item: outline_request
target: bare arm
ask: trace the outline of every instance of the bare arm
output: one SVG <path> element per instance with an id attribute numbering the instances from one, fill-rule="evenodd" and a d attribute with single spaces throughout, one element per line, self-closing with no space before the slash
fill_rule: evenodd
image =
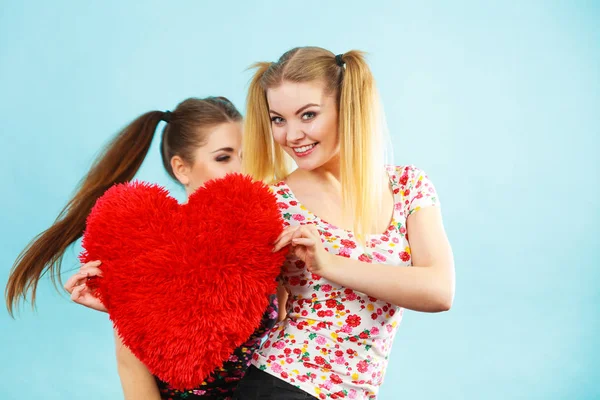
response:
<path id="1" fill-rule="evenodd" d="M 286 305 L 288 297 L 288 293 L 287 291 L 281 282 L 280 282 L 277 289 L 278 311 L 278 322 L 282 321 L 286 318 L 287 314 Z"/>
<path id="2" fill-rule="evenodd" d="M 114 333 L 118 371 L 122 386 L 125 400 L 159 400 L 161 399 L 157 384 L 154 378 L 150 373 L 145 365 L 135 357 L 131 351 L 122 342 L 116 331 Z"/>
<path id="3" fill-rule="evenodd" d="M 384 264 L 371 264 L 334 255 L 326 252 L 321 242 L 317 228 L 313 225 L 306 225 L 287 229 L 276 243 L 275 251 L 291 242 L 294 253 L 305 262 L 309 270 L 331 281 L 401 307 L 424 312 L 439 312 L 449 310 L 453 302 L 455 287 L 455 275 L 452 251 L 445 232 L 439 207 L 426 207 L 410 215 L 407 221 L 408 236 L 410 241 L 413 267 L 401 268 Z"/>

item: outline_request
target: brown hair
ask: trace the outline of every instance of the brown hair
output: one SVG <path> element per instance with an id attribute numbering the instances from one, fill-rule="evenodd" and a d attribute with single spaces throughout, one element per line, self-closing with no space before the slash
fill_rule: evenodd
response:
<path id="1" fill-rule="evenodd" d="M 115 184 L 130 181 L 135 176 L 150 148 L 157 126 L 162 119 L 168 121 L 163 130 L 161 144 L 161 155 L 164 167 L 172 178 L 176 179 L 170 163 L 173 156 L 179 156 L 186 162 L 193 163 L 193 151 L 206 143 L 206 131 L 222 123 L 242 121 L 242 116 L 232 103 L 224 97 L 209 97 L 204 99 L 190 98 L 180 103 L 172 112 L 150 111 L 140 116 L 123 129 L 105 148 L 94 162 L 90 170 L 81 182 L 75 195 L 59 214 L 53 225 L 35 237 L 16 259 L 10 274 L 5 292 L 6 305 L 11 317 L 21 298 L 27 299 L 27 293 L 31 290 L 31 304 L 35 303 L 37 285 L 42 275 L 48 270 L 54 284 L 60 283 L 60 267 L 65 250 L 83 234 L 87 217 L 96 201 L 108 189 Z"/>
<path id="2" fill-rule="evenodd" d="M 324 83 L 325 94 L 335 96 L 338 104 L 338 130 L 340 146 L 342 196 L 345 218 L 352 219 L 354 232 L 361 241 L 372 230 L 380 212 L 384 188 L 385 138 L 384 120 L 374 79 L 362 52 L 353 50 L 338 56 L 327 50 L 316 47 L 299 47 L 284 53 L 277 62 L 261 62 L 253 65 L 256 71 L 249 87 L 243 145 L 243 154 L 265 154 L 265 157 L 243 157 L 242 170 L 257 179 L 269 182 L 285 179 L 290 171 L 290 157 L 273 141 L 266 91 L 287 82 L 299 83 L 319 81 Z"/>

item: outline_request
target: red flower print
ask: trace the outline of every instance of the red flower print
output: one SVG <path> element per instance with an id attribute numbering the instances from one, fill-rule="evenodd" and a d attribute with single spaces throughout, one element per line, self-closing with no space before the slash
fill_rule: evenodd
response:
<path id="1" fill-rule="evenodd" d="M 301 353 L 301 349 L 297 348 L 294 348 L 293 350 L 294 354 L 300 355 Z"/>
<path id="2" fill-rule="evenodd" d="M 347 289 L 343 292 L 346 294 L 346 299 L 349 301 L 353 301 L 357 299 L 358 297 L 355 292 L 354 293 L 351 289 Z"/>
<path id="3" fill-rule="evenodd" d="M 335 355 L 338 357 L 340 357 L 344 355 L 344 354 L 341 350 L 337 350 L 336 352 L 335 350 Z"/>
<path id="4" fill-rule="evenodd" d="M 410 190 L 408 189 L 406 189 L 403 193 L 404 196 L 408 196 L 410 194 Z"/>
<path id="5" fill-rule="evenodd" d="M 289 207 L 288 205 L 282 202 L 277 202 L 277 206 L 281 209 L 288 209 Z"/>
<path id="6" fill-rule="evenodd" d="M 328 299 L 326 302 L 326 306 L 329 308 L 333 308 L 337 307 L 337 301 L 334 299 Z"/>
<path id="7" fill-rule="evenodd" d="M 289 284 L 292 286 L 298 286 L 300 282 L 300 278 L 297 276 L 293 276 L 289 278 Z"/>
<path id="8" fill-rule="evenodd" d="M 278 189 L 277 194 L 284 195 L 285 193 L 285 191 L 283 190 L 279 190 Z"/>
<path id="9" fill-rule="evenodd" d="M 324 358 L 320 356 L 316 356 L 314 359 L 316 363 L 316 364 L 320 365 L 324 365 L 326 361 L 325 360 Z"/>
<path id="10" fill-rule="evenodd" d="M 351 249 L 344 247 L 343 247 L 339 249 L 338 255 L 343 257 L 350 258 L 351 254 Z"/>
<path id="11" fill-rule="evenodd" d="M 417 189 L 421 187 L 422 183 L 422 180 L 418 180 L 416 186 L 415 184 L 415 188 L 417 188 Z"/>
<path id="12" fill-rule="evenodd" d="M 328 317 L 332 317 L 334 314 L 332 310 L 326 310 L 325 312 L 325 316 Z"/>
<path id="13" fill-rule="evenodd" d="M 284 371 L 282 372 L 281 373 L 281 377 L 284 379 L 288 378 L 288 373 Z"/>
<path id="14" fill-rule="evenodd" d="M 359 261 L 366 262 L 366 263 L 370 263 L 372 262 L 370 258 L 365 254 L 363 254 L 359 256 Z"/>
<path id="15" fill-rule="evenodd" d="M 378 299 L 371 296 L 368 296 L 369 301 L 372 302 L 377 302 L 378 300 Z"/>
<path id="16" fill-rule="evenodd" d="M 389 313 L 391 317 L 392 316 L 395 314 L 395 310 L 394 309 L 390 309 Z"/>
<path id="17" fill-rule="evenodd" d="M 368 370 L 368 365 L 366 361 L 362 360 L 357 364 L 357 367 L 358 371 L 362 373 L 366 373 Z"/>
<path id="18" fill-rule="evenodd" d="M 400 182 L 401 185 L 406 185 L 408 181 L 408 176 L 406 173 L 402 175 L 399 182 Z"/>
<path id="19" fill-rule="evenodd" d="M 400 257 L 403 262 L 408 262 L 410 259 L 410 254 L 404 251 L 400 253 Z"/>
<path id="20" fill-rule="evenodd" d="M 321 289 L 324 292 L 330 292 L 333 288 L 330 284 L 326 284 L 322 286 Z"/>
<path id="21" fill-rule="evenodd" d="M 320 303 L 316 303 L 313 308 L 316 310 L 318 310 L 322 308 L 322 304 Z"/>
<path id="22" fill-rule="evenodd" d="M 336 308 L 339 311 L 343 311 L 345 308 L 346 307 L 342 304 L 338 304 Z"/>
<path id="23" fill-rule="evenodd" d="M 345 239 L 342 239 L 341 241 L 341 245 L 345 247 L 351 248 L 352 249 L 356 248 L 356 243 L 353 241 Z"/>
<path id="24" fill-rule="evenodd" d="M 340 384 L 342 383 L 342 379 L 337 375 L 335 374 L 331 374 L 330 379 L 332 383 L 336 384 Z"/>
<path id="25" fill-rule="evenodd" d="M 354 327 L 356 327 L 360 325 L 361 321 L 361 317 L 357 315 L 353 314 L 351 315 L 350 315 L 346 318 L 346 322 L 349 326 Z"/>
<path id="26" fill-rule="evenodd" d="M 304 221 L 305 219 L 305 217 L 303 215 L 299 214 L 294 214 L 293 217 L 294 220 L 299 221 Z"/>
<path id="27" fill-rule="evenodd" d="M 379 317 L 378 316 L 377 313 L 372 313 L 371 316 L 372 319 L 375 320 Z"/>
<path id="28" fill-rule="evenodd" d="M 396 194 L 400 193 L 399 192 L 399 189 L 397 188 L 395 189 L 394 189 L 393 193 Z"/>
<path id="29" fill-rule="evenodd" d="M 308 311 L 306 310 L 302 310 L 301 315 L 305 317 L 308 315 Z"/>
<path id="30" fill-rule="evenodd" d="M 298 205 L 297 201 L 293 200 L 292 200 L 288 203 L 293 206 L 294 206 Z"/>
<path id="31" fill-rule="evenodd" d="M 363 332 L 362 331 L 359 335 L 359 336 L 361 339 L 365 339 L 369 338 L 369 335 L 367 333 Z"/>

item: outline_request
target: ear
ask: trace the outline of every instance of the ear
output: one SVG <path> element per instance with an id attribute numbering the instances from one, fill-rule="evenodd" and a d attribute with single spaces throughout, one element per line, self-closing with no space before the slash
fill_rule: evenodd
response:
<path id="1" fill-rule="evenodd" d="M 190 166 L 179 156 L 173 156 L 171 160 L 171 167 L 175 176 L 180 183 L 184 186 L 188 186 L 190 184 L 190 180 L 189 176 L 190 172 Z"/>

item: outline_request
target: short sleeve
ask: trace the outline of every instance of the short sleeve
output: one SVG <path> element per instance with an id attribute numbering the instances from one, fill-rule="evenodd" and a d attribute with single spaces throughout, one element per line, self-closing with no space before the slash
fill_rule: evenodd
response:
<path id="1" fill-rule="evenodd" d="M 414 166 L 400 167 L 398 173 L 400 190 L 403 198 L 406 215 L 407 217 L 422 208 L 440 205 L 438 195 L 435 187 L 425 172 Z"/>

